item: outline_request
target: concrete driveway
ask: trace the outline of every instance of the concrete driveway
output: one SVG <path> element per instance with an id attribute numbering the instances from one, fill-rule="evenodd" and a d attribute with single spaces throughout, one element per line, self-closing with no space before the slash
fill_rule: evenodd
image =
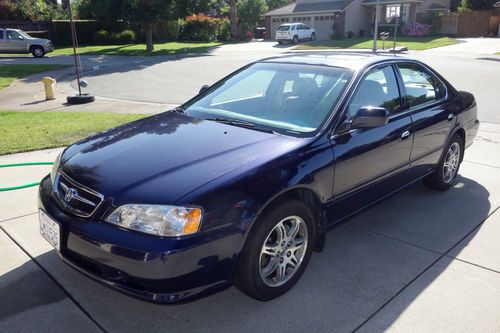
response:
<path id="1" fill-rule="evenodd" d="M 301 281 L 289 293 L 278 299 L 264 303 L 249 298 L 234 288 L 187 304 L 166 306 L 144 303 L 109 289 L 83 276 L 61 262 L 56 252 L 38 233 L 38 226 L 35 188 L 0 193 L 0 304 L 0 332 L 58 331 L 85 332 L 99 331 L 120 332 L 305 332 L 380 332 L 384 331 L 407 332 L 445 331 L 450 332 L 499 332 L 500 325 L 500 202 L 500 125 L 483 124 L 479 137 L 466 153 L 457 184 L 447 192 L 435 192 L 418 183 L 328 233 L 326 250 L 315 254 Z M 14 169 L 0 173 L 0 184 L 7 186 L 40 178 L 49 171 L 48 166 L 30 169 Z M 60 149 L 0 157 L 0 163 L 53 160 Z"/>

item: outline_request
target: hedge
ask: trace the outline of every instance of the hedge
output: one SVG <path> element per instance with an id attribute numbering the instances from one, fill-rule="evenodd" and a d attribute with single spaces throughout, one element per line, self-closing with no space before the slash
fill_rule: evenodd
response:
<path id="1" fill-rule="evenodd" d="M 128 25 L 125 21 L 107 22 L 105 23 L 92 20 L 74 20 L 79 45 L 85 45 L 92 44 L 95 36 L 98 31 L 105 29 L 115 33 L 122 32 L 128 29 Z M 52 21 L 55 37 L 53 41 L 54 45 L 66 46 L 72 44 L 70 20 L 55 20 Z"/>

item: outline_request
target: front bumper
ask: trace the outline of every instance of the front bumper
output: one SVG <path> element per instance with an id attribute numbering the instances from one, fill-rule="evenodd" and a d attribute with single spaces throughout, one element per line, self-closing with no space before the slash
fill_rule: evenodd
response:
<path id="1" fill-rule="evenodd" d="M 47 45 L 49 46 L 44 46 L 44 51 L 45 53 L 49 53 L 55 50 L 54 49 L 54 48 L 52 44 Z"/>
<path id="2" fill-rule="evenodd" d="M 60 224 L 60 250 L 59 254 L 64 261 L 86 275 L 108 286 L 135 297 L 157 303 L 174 303 L 222 289 L 231 283 L 237 252 L 240 247 L 242 236 L 229 226 L 183 238 L 162 238 L 119 228 L 113 225 L 94 220 L 77 218 L 64 212 L 52 197 L 52 188 L 49 176 L 42 180 L 39 190 L 39 207 Z"/>

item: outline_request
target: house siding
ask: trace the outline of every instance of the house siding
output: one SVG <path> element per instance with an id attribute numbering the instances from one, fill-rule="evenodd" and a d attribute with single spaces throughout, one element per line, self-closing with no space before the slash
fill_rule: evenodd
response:
<path id="1" fill-rule="evenodd" d="M 344 35 L 347 36 L 348 31 L 352 31 L 356 35 L 358 35 L 360 30 L 366 30 L 366 20 L 370 18 L 366 16 L 365 8 L 361 4 L 364 0 L 355 0 L 344 10 L 345 16 L 345 22 Z"/>

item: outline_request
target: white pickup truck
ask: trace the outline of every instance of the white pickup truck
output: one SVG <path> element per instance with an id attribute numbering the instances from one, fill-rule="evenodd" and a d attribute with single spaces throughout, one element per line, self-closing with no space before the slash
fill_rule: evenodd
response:
<path id="1" fill-rule="evenodd" d="M 45 54 L 53 51 L 53 46 L 51 41 L 47 39 L 35 38 L 20 30 L 7 28 L 7 29 L 0 28 L 0 53 L 23 54 L 27 54 L 31 53 L 33 56 L 39 58 L 44 56 Z"/>

